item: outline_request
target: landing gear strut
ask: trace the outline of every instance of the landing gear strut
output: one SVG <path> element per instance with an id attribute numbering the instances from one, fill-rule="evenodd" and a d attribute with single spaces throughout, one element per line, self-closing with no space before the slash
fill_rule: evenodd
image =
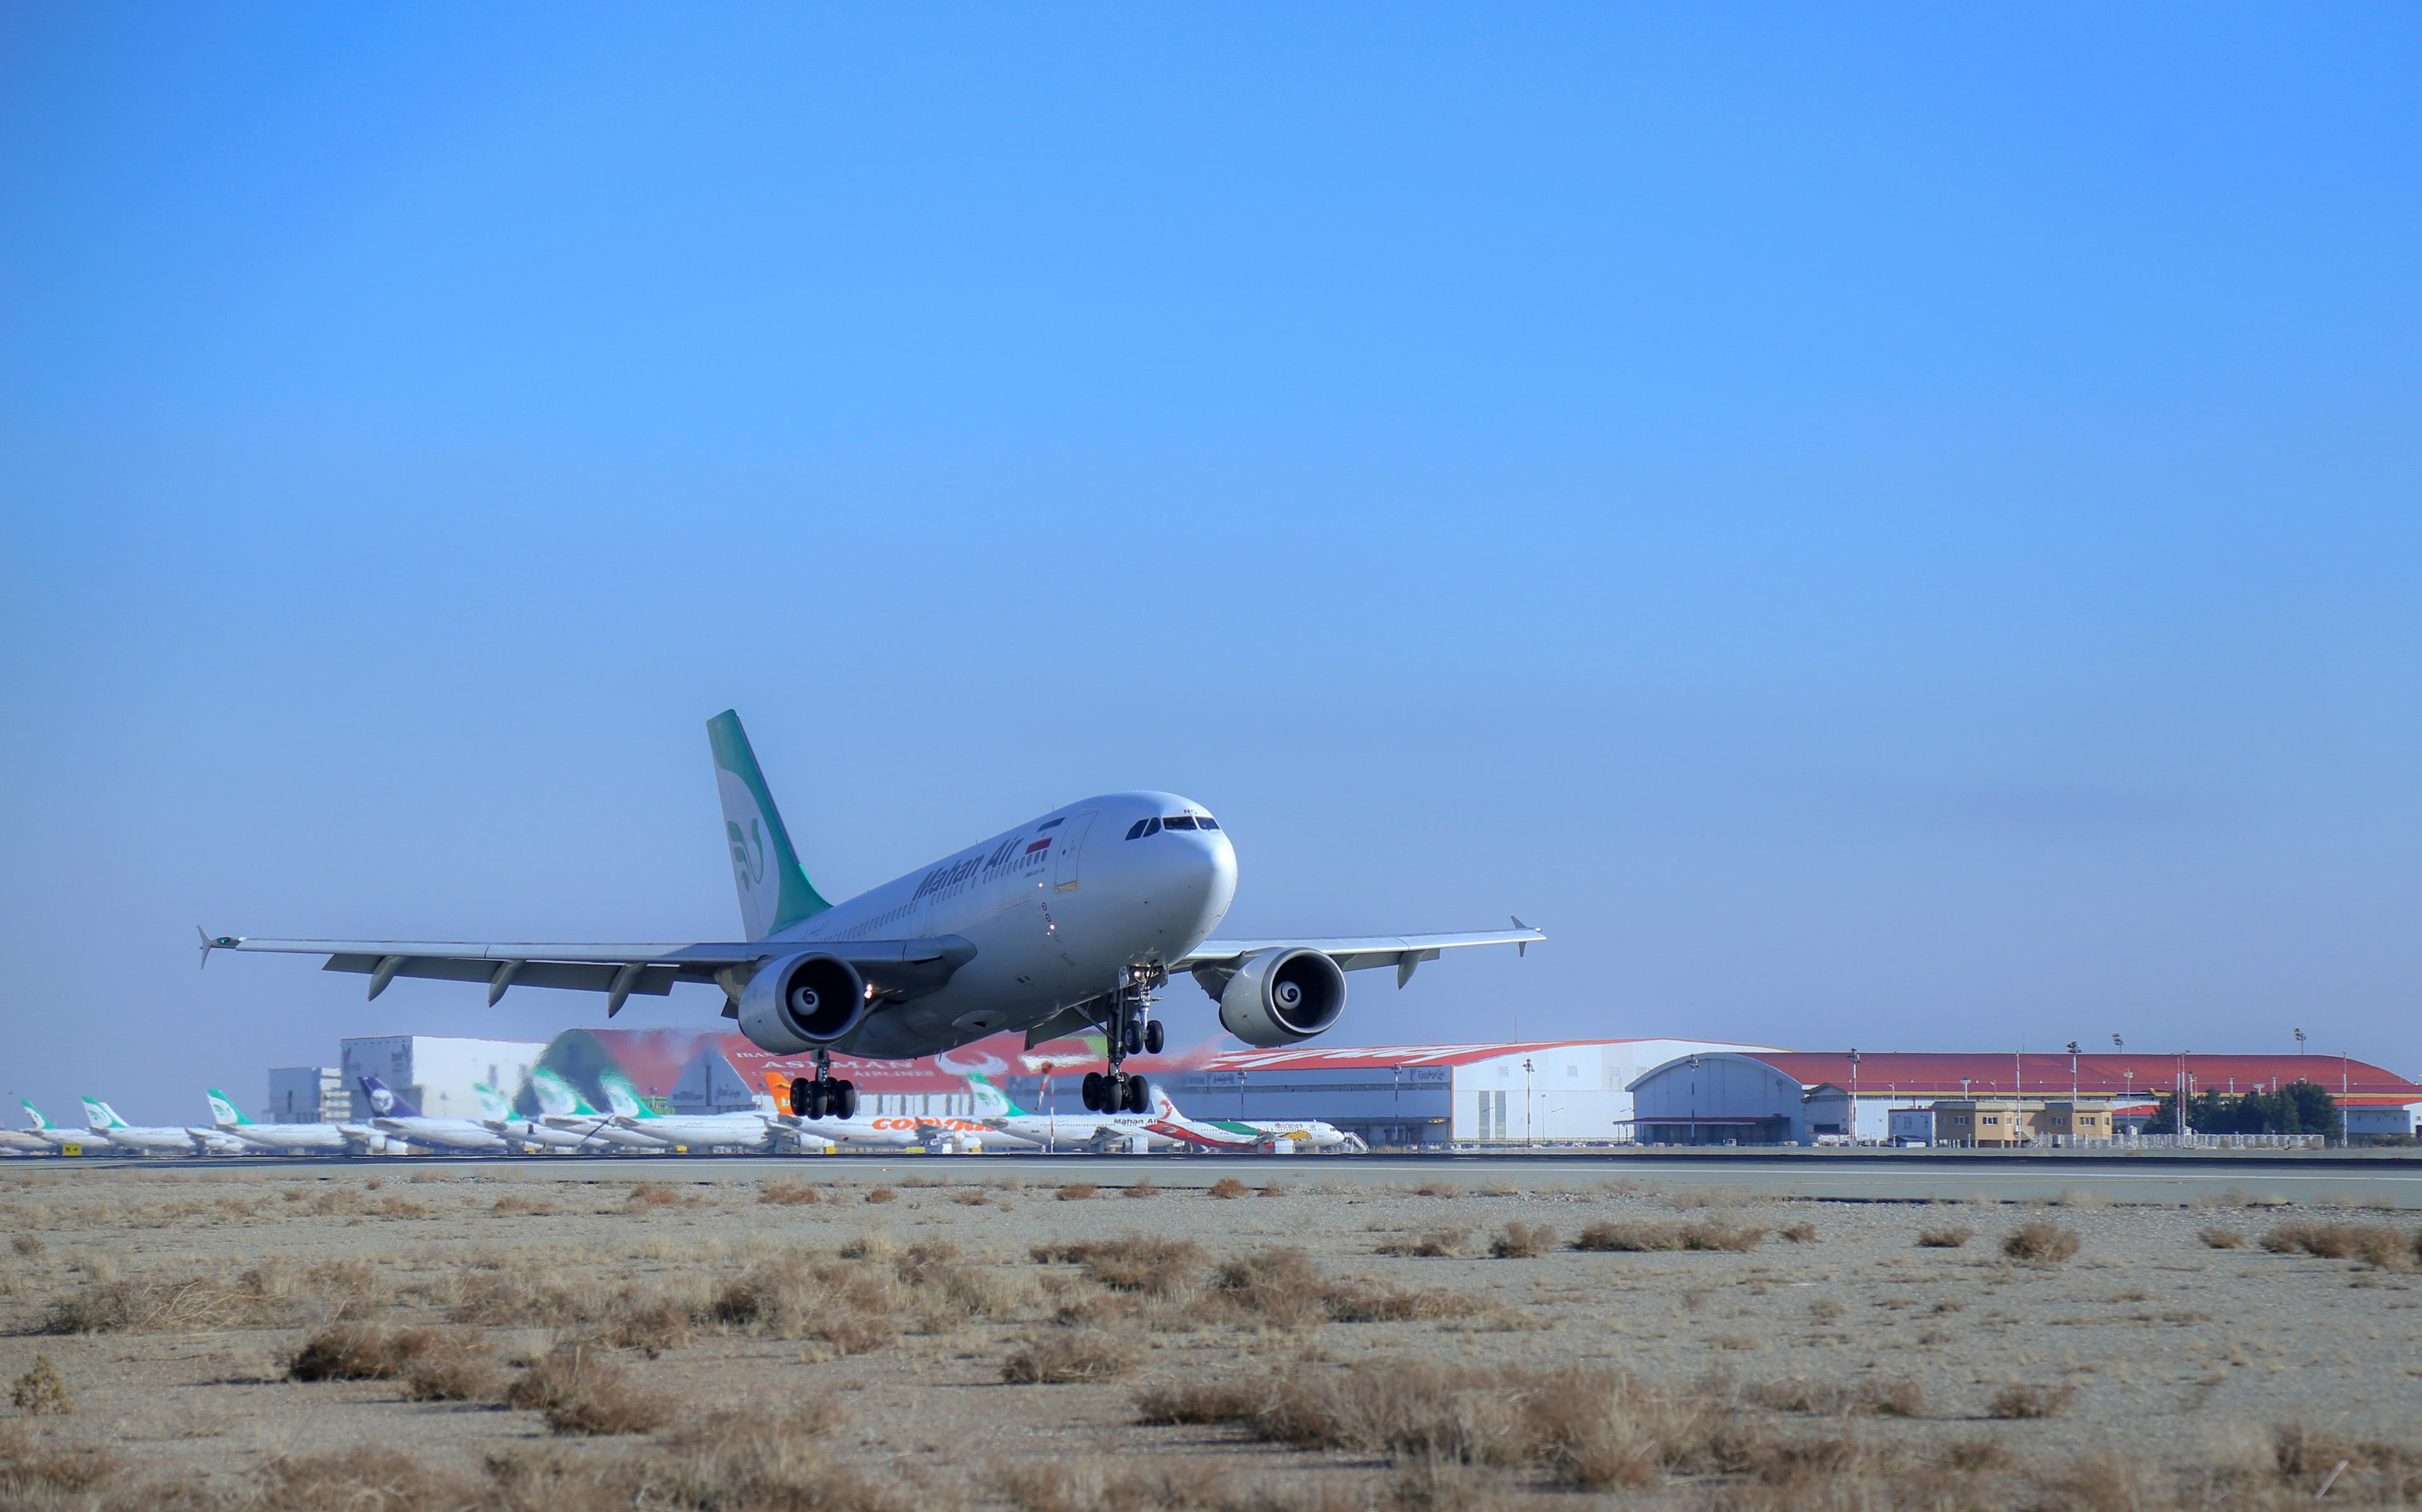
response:
<path id="1" fill-rule="evenodd" d="M 813 1079 L 794 1078 L 790 1086 L 790 1110 L 794 1116 L 813 1120 L 828 1116 L 843 1119 L 855 1117 L 859 1102 L 854 1083 L 830 1077 L 828 1052 L 820 1051 L 815 1053 L 816 1072 Z"/>
<path id="2" fill-rule="evenodd" d="M 1144 1078 L 1124 1072 L 1123 1062 L 1127 1055 L 1160 1052 L 1165 1043 L 1164 1024 L 1148 1015 L 1155 990 L 1167 980 L 1164 967 L 1128 967 L 1126 977 L 1113 996 L 1113 1006 L 1106 1026 L 1109 1068 L 1107 1073 L 1087 1073 L 1083 1083 L 1083 1101 L 1089 1112 L 1143 1114 L 1150 1107 L 1150 1091 Z"/>

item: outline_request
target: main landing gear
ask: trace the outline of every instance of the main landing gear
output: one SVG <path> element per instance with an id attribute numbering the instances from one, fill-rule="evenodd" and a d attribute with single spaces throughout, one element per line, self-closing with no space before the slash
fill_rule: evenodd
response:
<path id="1" fill-rule="evenodd" d="M 1106 1026 L 1109 1071 L 1088 1073 L 1083 1080 L 1082 1096 L 1085 1108 L 1094 1113 L 1140 1115 L 1150 1107 L 1149 1085 L 1142 1077 L 1125 1072 L 1122 1064 L 1126 1056 L 1142 1053 L 1159 1054 L 1166 1044 L 1163 1022 L 1148 1016 L 1153 989 L 1167 981 L 1165 969 L 1155 967 L 1129 967 L 1126 980 L 1116 992 L 1112 1016 Z"/>
<path id="2" fill-rule="evenodd" d="M 842 1119 L 854 1118 L 858 1109 L 858 1097 L 853 1082 L 831 1078 L 826 1054 L 819 1052 L 816 1057 L 816 1073 L 813 1079 L 794 1078 L 791 1084 L 789 1100 L 792 1114 L 800 1118 L 813 1120 L 828 1116 Z"/>

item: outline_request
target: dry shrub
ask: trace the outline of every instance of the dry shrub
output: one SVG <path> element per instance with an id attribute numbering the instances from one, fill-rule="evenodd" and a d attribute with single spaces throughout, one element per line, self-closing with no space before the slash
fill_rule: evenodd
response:
<path id="1" fill-rule="evenodd" d="M 1817 1241 L 1816 1226 L 1811 1223 L 1803 1221 L 1785 1225 L 1777 1231 L 1780 1238 L 1789 1242 L 1805 1244 Z"/>
<path id="2" fill-rule="evenodd" d="M 298 1380 L 404 1380 L 412 1400 L 496 1400 L 504 1383 L 489 1345 L 474 1336 L 431 1329 L 340 1323 L 308 1337 L 290 1362 L 289 1375 Z"/>
<path id="3" fill-rule="evenodd" d="M 1808 1380 L 1794 1380 L 1754 1384 L 1742 1391 L 1745 1401 L 1772 1411 L 1821 1416 L 1845 1416 L 1861 1413 L 1916 1419 L 1927 1415 L 1924 1389 L 1912 1380 L 1866 1381 Z"/>
<path id="4" fill-rule="evenodd" d="M 599 1346 L 583 1340 L 559 1344 L 530 1365 L 506 1391 L 505 1404 L 515 1409 L 540 1411 L 555 1432 L 572 1435 L 602 1435 L 651 1432 L 662 1426 L 667 1412 L 660 1399 L 637 1391 L 625 1371 Z"/>
<path id="5" fill-rule="evenodd" d="M 1130 1198 L 1151 1198 L 1160 1194 L 1160 1190 L 1148 1177 L 1140 1178 L 1134 1183 L 1121 1190 L 1121 1195 Z"/>
<path id="6" fill-rule="evenodd" d="M 2031 1264 L 2049 1265 L 2067 1261 L 2078 1253 L 2082 1240 L 2076 1231 L 2044 1221 L 2034 1221 L 2021 1225 L 2005 1237 L 2001 1249 L 2005 1256 Z"/>
<path id="7" fill-rule="evenodd" d="M 1464 1226 L 1449 1225 L 1432 1229 L 1415 1237 L 1383 1243 L 1377 1251 L 1383 1255 L 1409 1257 L 1458 1257 L 1466 1253 L 1470 1239 L 1470 1230 Z"/>
<path id="8" fill-rule="evenodd" d="M 984 1478 L 990 1489 L 1020 1512 L 1370 1512 L 1366 1495 L 1326 1480 L 1306 1484 L 1239 1483 L 1222 1469 L 1196 1457 L 1046 1458 L 995 1465 Z M 1478 1504 L 1458 1500 L 1455 1512 L 1484 1512 Z"/>
<path id="9" fill-rule="evenodd" d="M 517 1193 L 506 1193 L 496 1198 L 491 1208 L 492 1213 L 498 1215 L 527 1215 L 531 1216 L 554 1214 L 558 1209 L 552 1202 Z"/>
<path id="10" fill-rule="evenodd" d="M 1960 1248 L 1974 1236 L 1974 1230 L 1966 1226 L 1926 1227 L 1919 1232 L 1916 1241 L 1917 1247 L 1937 1248 Z"/>
<path id="11" fill-rule="evenodd" d="M 1302 1248 L 1275 1245 L 1220 1263 L 1212 1273 L 1212 1294 L 1220 1308 L 1242 1320 L 1283 1328 L 1305 1327 L 1328 1320 L 1351 1323 L 1468 1317 L 1490 1311 L 1488 1302 L 1461 1294 L 1430 1289 L 1409 1290 L 1370 1278 L 1329 1278 Z"/>
<path id="12" fill-rule="evenodd" d="M 2290 1223 L 2273 1227 L 2261 1237 L 2262 1248 L 2273 1253 L 2300 1252 L 2322 1258 L 2356 1260 L 2381 1270 L 2405 1271 L 2414 1270 L 2422 1253 L 2422 1232 L 2410 1239 L 2386 1224 Z"/>
<path id="13" fill-rule="evenodd" d="M 1490 1240 L 1490 1255 L 1499 1258 L 1535 1258 L 1555 1248 L 1556 1237 L 1553 1228 L 1544 1224 L 1534 1225 L 1510 1220 Z"/>
<path id="14" fill-rule="evenodd" d="M 2422 1489 L 2422 1448 L 2363 1441 L 2302 1425 L 2288 1425 L 2273 1429 L 2269 1469 L 2297 1492 L 2299 1501 L 2315 1494 L 2321 1482 L 2332 1482 L 2332 1500 L 2409 1505 Z"/>
<path id="15" fill-rule="evenodd" d="M 817 1188 L 802 1179 L 794 1177 L 779 1177 L 760 1185 L 757 1201 L 763 1205 L 806 1206 L 819 1204 L 823 1199 Z"/>
<path id="16" fill-rule="evenodd" d="M 890 1204 L 897 1200 L 897 1193 L 889 1187 L 877 1187 L 869 1191 L 865 1195 L 864 1201 L 870 1204 L 878 1205 Z"/>
<path id="17" fill-rule="evenodd" d="M 2243 1232 L 2214 1225 L 2201 1229 L 2198 1236 L 2207 1246 L 2217 1249 L 2236 1249 L 2243 1247 L 2247 1241 Z"/>
<path id="18" fill-rule="evenodd" d="M 1057 1330 L 1030 1336 L 1003 1362 L 1002 1380 L 1014 1383 L 1064 1383 L 1106 1380 L 1124 1372 L 1130 1366 L 1123 1339 L 1108 1333 L 1093 1330 Z"/>
<path id="19" fill-rule="evenodd" d="M 610 1289 L 595 1279 L 516 1270 L 474 1273 L 463 1281 L 457 1302 L 448 1314 L 453 1322 L 484 1326 L 580 1328 L 609 1347 L 639 1348 L 651 1355 L 691 1342 L 694 1317 L 707 1303 L 688 1286 L 675 1292 L 631 1281 Z"/>
<path id="20" fill-rule="evenodd" d="M 1987 1415 L 1998 1419 L 2032 1420 L 2052 1417 L 2066 1411 L 2075 1396 L 2075 1387 L 2066 1384 L 2051 1386 L 2014 1383 L 1995 1393 L 1988 1403 Z"/>
<path id="21" fill-rule="evenodd" d="M 1412 1188 L 1412 1195 L 1440 1198 L 1456 1198 L 1469 1195 L 1468 1188 L 1458 1183 L 1439 1179 L 1426 1179 Z"/>
<path id="22" fill-rule="evenodd" d="M 62 1378 L 47 1354 L 38 1353 L 31 1368 L 11 1385 L 10 1402 L 28 1416 L 63 1415 L 72 1411 L 72 1399 Z"/>
<path id="23" fill-rule="evenodd" d="M 265 1466 L 260 1482 L 240 1504 L 248 1512 L 326 1512 L 337 1507 L 357 1512 L 438 1512 L 442 1509 L 477 1506 L 487 1499 L 480 1483 L 470 1477 L 440 1473 L 391 1447 L 363 1443 L 348 1449 L 317 1456 L 278 1456 Z"/>
<path id="24" fill-rule="evenodd" d="M 991 1205 L 992 1196 L 982 1189 L 962 1192 L 954 1194 L 950 1200 L 958 1205 L 979 1207 Z"/>
<path id="25" fill-rule="evenodd" d="M 1058 1189 L 1055 1194 L 1057 1200 L 1063 1201 L 1089 1200 L 1096 1196 L 1099 1189 L 1095 1184 L 1085 1182 L 1064 1184 Z"/>
<path id="26" fill-rule="evenodd" d="M 987 1270 L 964 1262 L 957 1246 L 945 1239 L 912 1245 L 894 1263 L 895 1276 L 908 1291 L 926 1332 L 940 1332 L 965 1319 L 1001 1316 L 1013 1310 L 1015 1300 L 1002 1279 Z"/>
<path id="27" fill-rule="evenodd" d="M 1769 1231 L 1759 1225 L 1728 1224 L 1718 1220 L 1696 1220 L 1686 1223 L 1597 1221 L 1585 1227 L 1573 1248 L 1590 1252 L 1747 1252 L 1761 1243 Z"/>
<path id="28" fill-rule="evenodd" d="M 1140 1291 L 1155 1297 L 1166 1297 L 1199 1285 L 1208 1262 L 1208 1255 L 1192 1240 L 1169 1240 L 1130 1234 L 1114 1239 L 1072 1241 L 1034 1246 L 1030 1253 L 1036 1263 L 1077 1263 L 1090 1278 L 1111 1289 Z"/>
<path id="29" fill-rule="evenodd" d="M 63 1504 L 61 1498 L 89 1493 L 109 1485 L 124 1469 L 115 1450 L 102 1443 L 62 1442 L 32 1432 L 22 1420 L 0 1423 L 0 1505 L 33 1509 Z"/>
<path id="30" fill-rule="evenodd" d="M 667 1184 L 653 1181 L 642 1181 L 634 1185 L 624 1196 L 625 1208 L 636 1215 L 669 1208 L 692 1205 L 700 1200 L 695 1193 L 684 1192 Z"/>
<path id="31" fill-rule="evenodd" d="M 1256 1191 L 1256 1195 L 1262 1197 L 1280 1197 L 1287 1194 L 1282 1185 L 1273 1179 Z"/>
<path id="32" fill-rule="evenodd" d="M 45 1243 L 38 1234 L 21 1233 L 11 1237 L 11 1248 L 16 1255 L 28 1260 L 39 1259 L 45 1252 Z"/>
<path id="33" fill-rule="evenodd" d="M 906 1309 L 909 1297 L 890 1272 L 862 1266 L 817 1265 L 802 1255 L 786 1255 L 752 1267 L 714 1288 L 707 1314 L 716 1322 L 780 1338 L 818 1338 L 845 1353 L 857 1353 L 888 1344 L 897 1332 L 889 1319 Z"/>
<path id="34" fill-rule="evenodd" d="M 1655 1386 L 1628 1376 L 1577 1369 L 1535 1371 L 1517 1366 L 1480 1368 L 1396 1360 L 1360 1363 L 1343 1371 L 1277 1373 L 1239 1381 L 1197 1377 L 1147 1390 L 1138 1404 L 1145 1423 L 1232 1423 L 1275 1442 L 1391 1456 L 1416 1464 L 1427 1461 L 1544 1470 L 1565 1484 L 1594 1491 L 1647 1486 L 1669 1471 L 1692 1474 L 1743 1471 L 1752 1464 L 1764 1436 L 1712 1388 Z"/>
<path id="35" fill-rule="evenodd" d="M 1222 1177 L 1206 1189 L 1206 1196 L 1220 1199 L 1235 1199 L 1243 1197 L 1249 1194 L 1250 1190 L 1244 1183 L 1233 1177 Z"/>
<path id="36" fill-rule="evenodd" d="M 897 1243 L 886 1229 L 861 1229 L 855 1237 L 839 1247 L 837 1254 L 843 1259 L 888 1259 L 897 1253 Z"/>
<path id="37" fill-rule="evenodd" d="M 158 1275 L 120 1278 L 90 1267 L 91 1279 L 81 1288 L 56 1300 L 39 1331 L 56 1333 L 119 1332 L 206 1332 L 232 1328 L 289 1325 L 315 1305 L 338 1317 L 358 1317 L 374 1309 L 385 1297 L 384 1284 L 374 1269 L 360 1261 L 338 1261 L 301 1269 L 270 1261 L 229 1277 L 218 1272 L 186 1276 Z"/>

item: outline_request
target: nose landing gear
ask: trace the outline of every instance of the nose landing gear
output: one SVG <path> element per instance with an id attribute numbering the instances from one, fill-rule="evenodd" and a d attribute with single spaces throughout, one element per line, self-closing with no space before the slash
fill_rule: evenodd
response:
<path id="1" fill-rule="evenodd" d="M 1083 1082 L 1083 1101 L 1089 1112 L 1143 1114 L 1151 1104 L 1146 1080 L 1124 1071 L 1123 1062 L 1127 1055 L 1160 1052 L 1165 1046 L 1165 1025 L 1148 1015 L 1155 989 L 1167 980 L 1166 969 L 1156 965 L 1128 967 L 1125 979 L 1113 995 L 1113 1007 L 1107 1027 L 1109 1072 L 1088 1073 Z"/>

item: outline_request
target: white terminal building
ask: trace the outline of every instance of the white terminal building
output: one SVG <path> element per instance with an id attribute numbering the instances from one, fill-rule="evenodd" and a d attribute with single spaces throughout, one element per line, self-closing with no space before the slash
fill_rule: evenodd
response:
<path id="1" fill-rule="evenodd" d="M 1645 1038 L 1438 1045 L 1249 1050 L 1219 1054 L 1200 1068 L 1171 1072 L 1160 1078 L 1178 1107 L 1190 1116 L 1219 1119 L 1323 1119 L 1378 1146 L 1602 1143 L 1628 1143 L 1633 1139 L 1633 1083 L 1657 1067 L 1695 1054 L 1762 1051 L 1765 1047 L 1673 1038 Z"/>
<path id="2" fill-rule="evenodd" d="M 339 1076 L 349 1099 L 349 1116 L 367 1116 L 358 1078 L 371 1074 L 432 1117 L 480 1117 L 482 1109 L 473 1087 L 483 1083 L 511 1098 L 527 1078 L 547 1047 L 543 1043 L 418 1036 L 346 1038 L 339 1042 Z"/>

